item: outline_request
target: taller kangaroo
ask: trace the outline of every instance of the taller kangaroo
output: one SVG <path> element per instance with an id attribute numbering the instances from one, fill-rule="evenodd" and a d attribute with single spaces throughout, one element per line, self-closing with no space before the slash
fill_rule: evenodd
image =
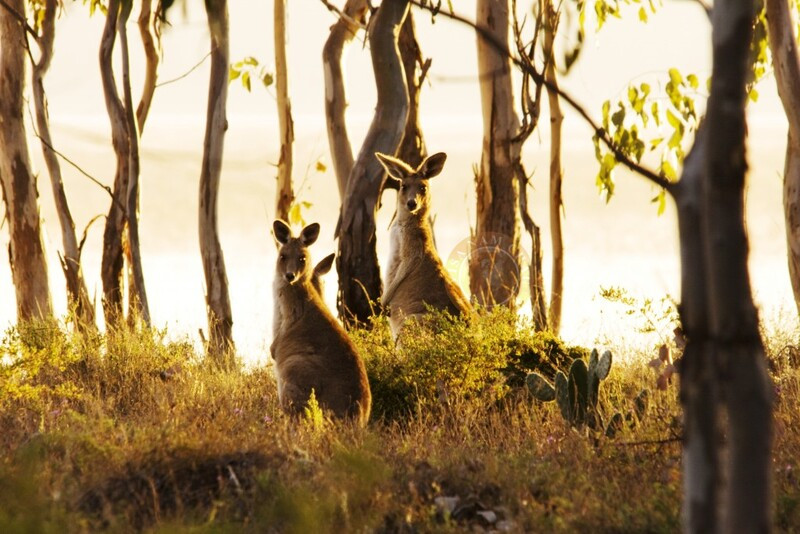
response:
<path id="1" fill-rule="evenodd" d="M 397 158 L 380 153 L 375 153 L 391 179 L 399 182 L 396 212 L 390 228 L 390 253 L 382 302 L 389 310 L 389 321 L 393 335 L 397 338 L 405 320 L 410 317 L 418 317 L 426 313 L 426 307 L 447 311 L 454 315 L 469 314 L 471 308 L 460 289 L 446 271 L 437 253 L 429 220 L 430 200 L 427 181 L 441 173 L 447 154 L 437 153 L 424 160 L 416 170 Z"/>
<path id="2" fill-rule="evenodd" d="M 346 333 L 327 308 L 314 284 L 308 247 L 316 241 L 320 228 L 316 222 L 304 228 L 298 237 L 292 237 L 290 227 L 280 219 L 273 224 L 274 235 L 280 246 L 273 288 L 275 303 L 275 323 L 271 351 L 275 364 L 280 404 L 289 413 L 302 413 L 313 390 L 316 398 L 322 407 L 332 411 L 336 417 L 356 419 L 361 426 L 367 423 L 371 407 L 371 395 L 364 364 Z"/>

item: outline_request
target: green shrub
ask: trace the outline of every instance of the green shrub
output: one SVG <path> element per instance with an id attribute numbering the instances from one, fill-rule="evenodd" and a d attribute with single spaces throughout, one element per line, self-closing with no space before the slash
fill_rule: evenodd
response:
<path id="1" fill-rule="evenodd" d="M 455 398 L 482 403 L 494 403 L 506 396 L 511 389 L 523 387 L 526 374 L 535 369 L 551 376 L 585 353 L 585 349 L 566 346 L 550 333 L 536 332 L 506 308 L 500 307 L 490 312 L 481 312 L 469 319 L 454 317 L 445 312 L 431 311 L 424 321 L 409 321 L 405 326 L 398 344 L 394 343 L 385 318 L 376 318 L 370 330 L 355 330 L 351 334 L 365 359 L 372 393 L 374 417 L 389 420 L 403 419 L 414 413 L 430 410 Z"/>

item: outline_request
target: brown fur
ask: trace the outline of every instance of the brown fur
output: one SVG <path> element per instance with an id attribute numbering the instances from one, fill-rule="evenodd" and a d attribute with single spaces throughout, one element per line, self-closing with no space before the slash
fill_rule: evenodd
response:
<path id="1" fill-rule="evenodd" d="M 276 307 L 276 316 L 271 351 L 275 364 L 279 398 L 282 408 L 290 413 L 302 413 L 313 390 L 318 403 L 337 417 L 353 419 L 362 425 L 366 424 L 371 410 L 371 395 L 364 365 L 354 345 L 344 330 L 325 305 L 318 290 L 314 286 L 307 247 L 315 241 L 319 230 L 319 225 L 310 225 L 296 238 L 292 237 L 286 223 L 277 220 L 274 225 L 276 237 L 281 244 L 273 288 Z M 293 276 L 290 281 L 286 274 Z"/>
<path id="2" fill-rule="evenodd" d="M 421 317 L 426 311 L 426 307 L 447 311 L 454 315 L 469 315 L 471 307 L 458 286 L 451 278 L 442 263 L 436 250 L 429 220 L 430 198 L 428 180 L 440 173 L 446 157 L 443 153 L 434 154 L 428 158 L 415 170 L 400 160 L 377 152 L 376 156 L 386 169 L 390 178 L 400 182 L 396 213 L 390 229 L 392 244 L 382 302 L 389 310 L 390 325 L 395 338 L 399 335 L 403 322 L 410 317 Z"/>

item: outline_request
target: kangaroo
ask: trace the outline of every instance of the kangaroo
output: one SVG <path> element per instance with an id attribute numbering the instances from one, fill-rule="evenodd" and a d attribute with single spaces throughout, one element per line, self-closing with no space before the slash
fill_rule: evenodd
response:
<path id="1" fill-rule="evenodd" d="M 471 311 L 469 303 L 445 269 L 437 253 L 429 220 L 430 198 L 428 190 L 428 180 L 441 173 L 447 154 L 438 153 L 426 158 L 416 170 L 397 158 L 376 152 L 376 156 L 387 172 L 389 179 L 399 182 L 396 212 L 390 228 L 390 252 L 387 270 L 385 289 L 382 296 L 382 302 L 389 310 L 390 327 L 395 338 L 399 335 L 403 322 L 410 317 L 421 317 L 426 311 L 426 306 L 447 311 L 454 315 L 467 314 Z"/>
<path id="2" fill-rule="evenodd" d="M 314 286 L 314 274 L 310 266 L 308 247 L 316 241 L 320 230 L 319 224 L 314 223 L 304 228 L 298 237 L 293 237 L 289 225 L 278 219 L 273 224 L 274 235 L 280 247 L 273 287 L 276 310 L 271 353 L 275 363 L 279 401 L 285 411 L 292 414 L 302 413 L 313 390 L 316 398 L 322 407 L 331 411 L 336 417 L 353 419 L 363 426 L 368 420 L 371 408 L 371 395 L 364 364 L 350 339 L 323 302 L 320 292 L 321 286 Z M 333 258 L 321 261 L 320 275 L 329 270 Z"/>

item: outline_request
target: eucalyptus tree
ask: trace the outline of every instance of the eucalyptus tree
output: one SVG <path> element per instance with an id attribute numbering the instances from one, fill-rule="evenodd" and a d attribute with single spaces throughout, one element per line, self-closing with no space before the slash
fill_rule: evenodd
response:
<path id="1" fill-rule="evenodd" d="M 510 59 L 479 34 L 477 38 L 477 58 L 483 120 L 483 144 L 480 163 L 476 176 L 477 217 L 469 260 L 471 297 L 484 307 L 490 308 L 497 304 L 503 304 L 513 308 L 520 288 L 521 276 L 519 186 L 521 180 L 517 173 L 522 172 L 521 159 L 521 145 L 517 137 L 520 131 L 520 121 L 514 106 Z M 476 23 L 507 49 L 510 29 L 510 0 L 477 0 Z"/>
<path id="2" fill-rule="evenodd" d="M 48 319 L 53 316 L 45 251 L 42 237 L 36 178 L 31 169 L 23 115 L 27 46 L 27 25 L 25 0 L 5 0 L 0 13 L 0 123 L 0 179 L 6 210 L 10 238 L 9 257 L 16 295 L 18 320 Z"/>
<path id="3" fill-rule="evenodd" d="M 791 7 L 787 0 L 766 0 L 765 4 L 769 41 L 775 78 L 779 95 L 788 121 L 788 131 L 783 182 L 783 199 L 789 273 L 797 309 L 800 314 L 800 58 L 798 52 Z"/>
<path id="4" fill-rule="evenodd" d="M 205 278 L 209 336 L 208 341 L 208 353 L 220 366 L 229 367 L 233 364 L 233 343 L 232 330 L 233 322 L 225 263 L 219 236 L 217 207 L 223 155 L 225 133 L 227 126 L 226 108 L 229 70 L 229 28 L 227 0 L 204 0 L 210 36 L 211 63 L 203 156 L 199 188 L 199 229 L 200 247 Z"/>
<path id="5" fill-rule="evenodd" d="M 681 363 L 681 400 L 684 410 L 683 459 L 683 527 L 688 532 L 768 532 L 771 528 L 771 459 L 773 387 L 766 370 L 766 360 L 748 273 L 748 242 L 744 217 L 744 195 L 747 171 L 745 138 L 746 126 L 745 110 L 754 61 L 750 49 L 755 17 L 754 0 L 718 0 L 713 9 L 711 37 L 713 64 L 706 115 L 679 178 L 664 159 L 658 173 L 639 164 L 644 144 L 622 107 L 611 114 L 608 102 L 604 106 L 602 123 L 595 122 L 587 111 L 559 87 L 559 97 L 591 126 L 597 146 L 608 150 L 600 159 L 604 187 L 613 187 L 610 172 L 620 162 L 653 183 L 676 201 L 681 260 L 681 301 L 679 309 L 686 345 Z M 670 71 L 669 100 L 678 113 L 694 116 L 693 101 L 682 92 L 698 80 Z M 673 151 L 686 131 L 686 123 L 671 110 L 667 114 L 675 131 L 667 146 Z M 634 112 L 641 117 L 649 87 L 638 87 L 628 95 Z M 540 71 L 516 56 L 512 61 L 542 84 L 551 87 Z M 511 57 L 508 47 L 485 28 L 472 24 L 499 51 Z M 447 16 L 469 23 L 465 18 L 451 13 Z"/>
<path id="6" fill-rule="evenodd" d="M 106 221 L 104 233 L 101 273 L 104 296 L 103 303 L 107 326 L 119 325 L 123 315 L 123 291 L 122 276 L 127 246 L 132 272 L 131 306 L 144 322 L 149 325 L 150 317 L 141 259 L 138 218 L 139 178 L 140 171 L 139 150 L 140 126 L 133 105 L 130 75 L 130 65 L 126 24 L 130 16 L 133 5 L 132 0 L 109 0 L 105 24 L 100 47 L 100 68 L 105 102 L 111 125 L 112 143 L 117 161 L 112 201 Z M 113 51 L 118 36 L 122 62 L 123 96 L 119 95 L 113 67 Z M 146 116 L 152 92 L 143 108 L 142 121 Z M 152 77 L 153 89 L 155 81 Z"/>
<path id="7" fill-rule="evenodd" d="M 38 60 L 31 53 L 32 72 L 31 76 L 36 128 L 50 180 L 61 231 L 63 254 L 61 258 L 62 269 L 64 273 L 69 307 L 79 328 L 91 328 L 95 326 L 95 313 L 94 304 L 89 296 L 81 265 L 81 249 L 76 236 L 74 220 L 72 216 L 63 182 L 60 164 L 54 148 L 50 130 L 48 106 L 44 84 L 44 79 L 54 56 L 55 23 L 58 6 L 58 0 L 30 1 L 34 14 L 35 41 L 39 49 Z"/>
<path id="8" fill-rule="evenodd" d="M 410 0 L 384 0 L 373 17 L 369 34 L 370 50 L 377 91 L 377 101 L 375 115 L 347 180 L 336 235 L 338 239 L 337 269 L 339 276 L 337 303 L 340 317 L 348 323 L 368 323 L 369 318 L 376 312 L 376 303 L 382 290 L 382 285 L 376 250 L 376 236 L 375 215 L 385 179 L 385 172 L 375 156 L 375 152 L 394 154 L 401 142 L 407 120 L 409 100 L 402 60 L 398 48 L 397 37 L 408 12 Z"/>
<path id="9" fill-rule="evenodd" d="M 294 200 L 294 195 L 292 185 L 293 149 L 294 136 L 291 103 L 288 88 L 288 68 L 286 54 L 286 0 L 274 0 L 274 10 L 273 15 L 274 29 L 276 98 L 277 102 L 279 125 L 279 132 L 281 143 L 278 167 L 276 203 L 276 217 L 283 220 L 289 221 L 289 212 Z"/>

